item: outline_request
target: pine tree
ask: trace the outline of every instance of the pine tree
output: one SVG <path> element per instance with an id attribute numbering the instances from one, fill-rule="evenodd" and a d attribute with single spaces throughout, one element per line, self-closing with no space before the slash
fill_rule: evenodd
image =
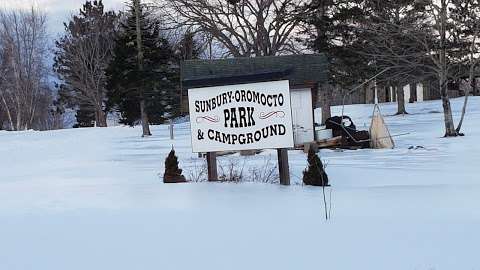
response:
<path id="1" fill-rule="evenodd" d="M 121 122 L 130 125 L 134 125 L 141 120 L 140 109 L 140 100 L 144 98 L 150 124 L 162 124 L 166 119 L 177 116 L 179 107 L 179 95 L 177 87 L 179 83 L 179 66 L 176 62 L 172 45 L 161 33 L 159 20 L 152 17 L 147 7 L 141 6 L 141 21 L 143 60 L 143 69 L 138 69 L 136 25 L 136 20 L 134 7 L 130 7 L 121 25 L 120 33 L 117 38 L 114 53 L 114 58 L 107 71 L 109 79 L 108 86 L 109 108 L 118 110 L 122 117 Z"/>
<path id="2" fill-rule="evenodd" d="M 356 53 L 356 47 L 361 45 L 364 41 L 361 36 L 358 35 L 360 22 L 366 16 L 362 1 L 326 0 L 310 0 L 304 7 L 305 10 L 304 15 L 305 28 L 303 32 L 307 37 L 304 43 L 312 50 L 317 53 L 321 53 L 327 56 L 329 60 L 329 75 L 328 82 L 331 86 L 340 87 L 344 89 L 350 89 L 362 82 L 370 77 L 371 69 L 368 65 L 369 60 L 362 56 Z M 325 85 L 320 85 L 319 90 L 318 97 L 322 104 L 322 123 L 332 116 L 330 107 L 333 102 L 333 90 Z"/>
<path id="3" fill-rule="evenodd" d="M 328 186 L 328 177 L 324 169 L 323 163 L 317 155 L 311 146 L 308 152 L 308 167 L 303 173 L 303 181 L 305 185 L 320 186 Z"/>
<path id="4" fill-rule="evenodd" d="M 95 114 L 94 110 L 87 105 L 82 103 L 81 105 L 80 103 L 77 109 L 75 115 L 77 123 L 72 127 L 77 128 L 92 127 L 94 126 L 95 118 Z"/>
<path id="5" fill-rule="evenodd" d="M 186 182 L 185 178 L 182 174 L 182 169 L 179 168 L 178 163 L 178 159 L 173 148 L 172 149 L 167 157 L 165 161 L 165 169 L 164 176 L 163 178 L 165 183 L 173 183 Z"/>
<path id="6" fill-rule="evenodd" d="M 367 78 L 370 71 L 364 58 L 355 53 L 356 47 L 365 42 L 359 34 L 359 23 L 367 16 L 364 7 L 364 1 L 324 0 L 311 0 L 305 7 L 305 18 L 306 28 L 304 32 L 309 38 L 305 41 L 306 45 L 316 52 L 325 54 L 330 59 L 330 81 L 345 88 L 349 88 L 353 85 L 357 84 L 360 80 Z"/>

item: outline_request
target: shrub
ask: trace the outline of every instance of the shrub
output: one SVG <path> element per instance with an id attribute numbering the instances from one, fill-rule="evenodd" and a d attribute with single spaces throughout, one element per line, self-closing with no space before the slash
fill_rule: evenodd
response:
<path id="1" fill-rule="evenodd" d="M 320 186 L 328 186 L 328 177 L 326 173 L 322 162 L 315 152 L 312 146 L 308 152 L 308 168 L 305 169 L 303 173 L 303 181 L 305 185 Z"/>
<path id="2" fill-rule="evenodd" d="M 165 161 L 165 170 L 163 179 L 164 183 L 177 183 L 186 182 L 186 178 L 182 175 L 182 171 L 183 170 L 178 167 L 178 159 L 172 146 L 172 149 L 167 157 Z"/>

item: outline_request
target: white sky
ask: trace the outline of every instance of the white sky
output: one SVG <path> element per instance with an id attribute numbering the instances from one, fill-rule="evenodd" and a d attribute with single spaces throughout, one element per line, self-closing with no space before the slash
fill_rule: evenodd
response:
<path id="1" fill-rule="evenodd" d="M 63 22 L 67 21 L 70 14 L 77 13 L 85 2 L 85 0 L 0 0 L 0 9 L 8 10 L 15 9 L 28 9 L 33 6 L 38 8 L 47 14 L 49 32 L 55 37 L 59 33 L 63 31 Z M 124 8 L 124 3 L 128 0 L 102 0 L 107 10 L 119 10 Z"/>

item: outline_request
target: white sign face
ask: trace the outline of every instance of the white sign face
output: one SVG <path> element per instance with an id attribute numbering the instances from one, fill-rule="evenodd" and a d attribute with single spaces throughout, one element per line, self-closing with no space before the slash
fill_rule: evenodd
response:
<path id="1" fill-rule="evenodd" d="M 289 82 L 285 80 L 268 82 L 189 89 L 188 96 L 192 138 L 192 146 L 193 152 L 208 152 L 262 149 L 289 148 L 294 146 L 289 86 Z"/>

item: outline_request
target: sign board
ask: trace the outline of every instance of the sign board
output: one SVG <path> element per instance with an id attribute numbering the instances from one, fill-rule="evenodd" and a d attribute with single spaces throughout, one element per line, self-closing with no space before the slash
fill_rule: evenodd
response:
<path id="1" fill-rule="evenodd" d="M 189 89 L 188 93 L 193 152 L 209 152 L 263 149 L 289 148 L 294 147 L 289 85 L 289 80 L 211 87 Z"/>

